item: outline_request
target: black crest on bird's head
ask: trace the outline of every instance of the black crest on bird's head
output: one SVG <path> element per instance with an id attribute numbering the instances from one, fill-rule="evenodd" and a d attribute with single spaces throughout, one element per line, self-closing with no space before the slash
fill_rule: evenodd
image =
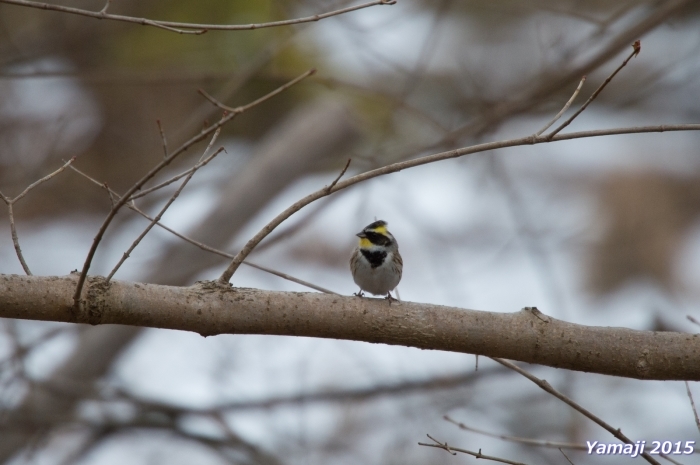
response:
<path id="1" fill-rule="evenodd" d="M 387 222 L 386 222 L 382 220 L 378 220 L 370 224 L 364 228 L 365 231 L 370 230 L 375 230 L 379 229 L 383 227 L 384 229 L 388 225 Z"/>
<path id="2" fill-rule="evenodd" d="M 382 220 L 378 220 L 365 227 L 357 236 L 363 239 L 367 239 L 370 242 L 375 245 L 387 246 L 393 242 L 393 236 L 387 231 L 387 223 Z"/>

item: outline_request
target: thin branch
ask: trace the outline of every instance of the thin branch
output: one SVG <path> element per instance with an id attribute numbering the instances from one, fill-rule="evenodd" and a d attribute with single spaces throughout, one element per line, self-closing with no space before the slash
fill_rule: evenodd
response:
<path id="1" fill-rule="evenodd" d="M 346 164 L 339 174 L 330 185 L 326 187 L 326 191 L 330 192 L 347 170 L 353 158 L 349 158 Z"/>
<path id="2" fill-rule="evenodd" d="M 13 208 L 13 202 L 10 202 L 7 204 L 8 208 L 8 213 L 11 231 L 11 235 L 16 254 L 20 262 L 23 269 L 28 276 L 33 276 L 23 256 L 20 246 L 17 233 L 14 219 Z"/>
<path id="3" fill-rule="evenodd" d="M 220 102 L 219 102 L 201 89 L 198 91 L 206 98 L 216 105 L 234 115 L 242 113 L 253 107 L 258 105 L 286 90 L 300 81 L 316 73 L 316 69 L 313 68 L 271 92 L 248 104 L 240 107 L 233 108 L 227 106 Z"/>
<path id="4" fill-rule="evenodd" d="M 198 89 L 198 92 L 209 101 L 214 105 L 219 108 L 226 111 L 235 111 L 234 108 L 228 106 L 224 104 L 212 96 L 202 89 Z"/>
<path id="5" fill-rule="evenodd" d="M 549 139 L 553 137 L 568 125 L 585 110 L 590 103 L 595 99 L 622 68 L 624 68 L 631 59 L 639 54 L 641 49 L 641 44 L 639 39 L 632 44 L 633 51 L 623 62 L 598 88 L 581 107 L 581 108 L 568 119 L 548 135 Z"/>
<path id="6" fill-rule="evenodd" d="M 688 396 L 690 401 L 694 416 L 697 428 L 700 432 L 700 419 L 693 399 L 692 394 L 690 390 L 688 381 L 684 381 L 687 393 Z"/>
<path id="7" fill-rule="evenodd" d="M 463 430 L 472 432 L 486 436 L 527 445 L 533 446 L 553 448 L 563 448 L 577 450 L 587 450 L 586 444 L 570 443 L 566 443 L 544 440 L 540 440 L 504 435 L 491 433 L 471 427 L 463 423 L 457 421 L 446 415 L 443 418 L 447 421 L 454 424 Z"/>
<path id="8" fill-rule="evenodd" d="M 74 161 L 77 158 L 74 156 L 62 166 L 58 169 L 31 184 L 17 196 L 12 199 L 0 193 L 0 197 L 6 204 L 8 208 L 8 213 L 11 231 L 11 235 L 16 254 L 20 262 L 23 269 L 28 276 L 31 276 L 32 274 L 23 256 L 19 242 L 14 219 L 13 204 L 22 198 L 35 187 L 49 180 L 60 173 Z"/>
<path id="9" fill-rule="evenodd" d="M 665 21 L 670 17 L 679 13 L 683 8 L 692 3 L 692 0 L 668 0 L 661 3 L 649 15 L 644 17 L 638 22 L 626 28 L 607 42 L 606 46 L 579 65 L 571 69 L 558 70 L 547 79 L 542 79 L 540 84 L 527 91 L 522 98 L 515 99 L 492 107 L 477 118 L 452 131 L 438 143 L 432 143 L 414 152 L 427 152 L 457 141 L 466 136 L 482 135 L 489 132 L 506 118 L 522 113 L 540 104 L 554 92 L 564 90 L 583 75 L 587 75 L 607 62 L 629 46 L 632 42 Z"/>
<path id="10" fill-rule="evenodd" d="M 120 208 L 127 202 L 130 197 L 161 170 L 191 146 L 205 138 L 214 132 L 241 113 L 289 88 L 303 79 L 313 74 L 316 70 L 312 69 L 253 102 L 237 109 L 238 111 L 224 115 L 217 123 L 210 127 L 204 129 L 185 143 L 154 167 L 125 193 L 110 211 L 100 228 L 94 239 L 82 269 L 80 275 L 73 298 L 75 308 L 79 308 L 82 290 L 90 267 L 98 246 L 108 227 Z"/>
<path id="11" fill-rule="evenodd" d="M 586 79 L 585 74 L 581 79 L 577 87 L 572 95 L 561 110 L 541 129 L 534 135 L 539 136 L 555 123 L 568 109 L 575 99 L 579 93 Z"/>
<path id="12" fill-rule="evenodd" d="M 166 211 L 179 196 L 181 192 L 195 174 L 196 170 L 192 170 L 187 176 L 180 186 L 162 208 L 156 216 L 139 236 L 134 241 L 127 251 L 122 256 L 120 260 L 105 279 L 108 283 L 114 275 L 130 255 L 131 253 L 154 226 L 159 222 Z M 198 163 L 199 164 L 215 142 L 219 135 L 222 128 L 218 128 L 215 132 L 210 142 L 202 154 Z M 223 147 L 216 151 L 211 155 L 215 156 L 224 151 Z"/>
<path id="13" fill-rule="evenodd" d="M 279 271 L 247 261 L 244 261 L 246 265 L 301 285 L 327 294 L 340 295 L 338 293 Z M 206 245 L 178 232 L 157 221 L 158 226 L 179 238 L 205 251 L 219 255 L 226 258 L 233 259 L 233 255 Z M 122 197 L 110 189 L 105 183 L 101 183 L 80 170 L 71 166 L 74 171 L 87 179 L 96 185 L 108 191 L 111 199 Z M 138 208 L 133 202 L 127 202 L 126 206 L 151 222 L 155 219 Z"/>
<path id="14" fill-rule="evenodd" d="M 161 139 L 164 152 L 164 158 L 168 158 L 168 152 L 167 141 L 166 136 L 161 123 L 160 119 L 156 120 L 158 126 Z"/>
<path id="15" fill-rule="evenodd" d="M 570 465 L 574 465 L 574 464 L 569 458 L 562 450 L 560 447 L 559 449 L 558 449 L 561 453 L 566 459 L 570 464 Z"/>
<path id="16" fill-rule="evenodd" d="M 136 194 L 132 195 L 129 201 L 132 201 L 145 196 L 155 191 L 167 186 L 206 165 L 218 154 L 218 152 L 211 155 L 203 160 L 201 160 L 195 165 L 189 169 L 157 185 L 147 189 L 145 189 Z"/>
<path id="17" fill-rule="evenodd" d="M 683 125 L 666 125 L 608 129 L 577 132 L 551 136 L 530 136 L 514 139 L 485 143 L 448 151 L 395 163 L 359 174 L 338 183 L 331 189 L 323 188 L 299 200 L 278 215 L 258 232 L 243 248 L 235 257 L 219 279 L 219 283 L 224 284 L 228 282 L 242 262 L 258 244 L 263 239 L 285 220 L 305 206 L 319 199 L 363 181 L 402 170 L 435 162 L 491 150 L 526 145 L 535 145 L 557 141 L 613 135 L 675 131 L 693 131 L 700 130 L 700 124 L 685 124 Z"/>
<path id="18" fill-rule="evenodd" d="M 113 192 L 108 186 L 107 182 L 102 182 L 104 183 L 99 184 L 107 191 L 110 201 L 111 208 L 113 209 L 115 205 L 115 195 L 114 197 Z M 79 171 L 73 167 L 70 167 L 76 171 Z"/>
<path id="19" fill-rule="evenodd" d="M 538 378 L 514 364 L 508 361 L 496 357 L 492 357 L 493 360 L 517 372 L 531 381 L 543 390 L 557 398 L 573 408 L 612 434 L 614 437 L 627 444 L 635 444 L 635 442 L 622 433 L 620 429 L 616 429 L 571 399 L 555 389 L 545 380 Z M 648 462 L 654 465 L 659 465 L 661 464 L 652 457 L 646 452 L 639 454 Z"/>
<path id="20" fill-rule="evenodd" d="M 324 293 L 336 295 L 342 295 L 335 292 L 309 282 L 299 279 L 287 274 L 253 263 L 249 261 L 244 261 L 243 263 L 251 267 L 277 276 L 282 278 L 299 284 Z M 233 258 L 233 255 L 227 253 L 225 254 L 221 253 L 219 254 L 228 258 Z"/>
<path id="21" fill-rule="evenodd" d="M 700 325 L 700 321 L 699 321 L 690 315 L 687 315 L 686 318 L 693 323 L 697 325 Z"/>
<path id="22" fill-rule="evenodd" d="M 447 442 L 442 443 L 434 438 L 428 434 L 427 437 L 431 439 L 436 444 L 418 443 L 418 445 L 423 446 L 439 448 L 445 450 L 451 454 L 456 456 L 456 452 L 459 452 L 471 455 L 478 459 L 482 459 L 494 461 L 511 465 L 527 465 L 521 462 L 518 462 L 493 456 L 483 455 L 480 448 L 479 452 L 475 452 L 464 449 L 448 446 Z"/>
<path id="23" fill-rule="evenodd" d="M 106 2 L 104 6 L 100 12 L 98 12 L 102 15 L 105 15 L 110 5 L 112 0 L 106 0 Z"/>
<path id="24" fill-rule="evenodd" d="M 23 192 L 9 202 L 13 203 L 19 200 L 23 197 L 31 190 L 37 186 L 49 180 L 61 172 L 66 168 L 74 161 L 75 161 L 76 157 L 75 156 L 68 160 L 65 164 L 55 171 L 33 183 L 26 188 Z"/>
<path id="25" fill-rule="evenodd" d="M 394 5 L 397 0 L 378 0 L 315 15 L 294 19 L 261 23 L 238 25 L 204 24 L 155 20 L 106 13 L 107 5 L 99 12 L 27 0 L 0 0 L 0 3 L 4 3 L 27 7 L 73 14 L 98 19 L 102 19 L 133 23 L 141 25 L 151 26 L 182 34 L 202 34 L 210 30 L 236 31 L 243 30 L 250 30 L 299 24 L 318 21 L 326 18 L 351 12 L 378 5 Z"/>

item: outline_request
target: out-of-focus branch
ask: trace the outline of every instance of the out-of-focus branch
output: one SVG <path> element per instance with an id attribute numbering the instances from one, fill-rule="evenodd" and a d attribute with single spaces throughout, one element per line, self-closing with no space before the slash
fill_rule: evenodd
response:
<path id="1" fill-rule="evenodd" d="M 106 8 L 108 4 L 99 12 L 64 6 L 26 0 L 0 0 L 0 3 L 60 12 L 104 20 L 111 20 L 155 27 L 181 34 L 202 34 L 211 30 L 235 31 L 250 30 L 299 24 L 318 21 L 327 18 L 378 5 L 394 5 L 397 0 L 378 0 L 302 18 L 262 23 L 239 25 L 203 24 L 154 20 L 106 13 Z"/>
<path id="2" fill-rule="evenodd" d="M 559 442 L 546 440 L 542 440 L 505 435 L 492 433 L 469 426 L 461 422 L 459 422 L 446 415 L 443 418 L 447 421 L 457 426 L 463 430 L 473 432 L 482 435 L 531 446 L 555 448 L 562 448 L 587 451 L 587 446 L 584 444 Z"/>
<path id="3" fill-rule="evenodd" d="M 86 305 L 76 312 L 70 297 L 77 277 L 39 277 L 0 275 L 0 317 L 93 324 L 117 324 L 193 331 L 206 336 L 221 334 L 263 334 L 301 336 L 364 341 L 505 358 L 560 368 L 642 379 L 675 380 L 700 380 L 700 335 L 666 332 L 638 331 L 624 328 L 594 327 L 573 324 L 542 315 L 536 308 L 526 308 L 519 312 L 504 314 L 406 302 L 392 306 L 382 299 L 357 298 L 315 293 L 274 292 L 243 288 L 226 288 L 215 282 L 201 282 L 191 287 L 176 287 L 116 281 L 106 283 L 104 278 L 91 278 L 83 296 Z"/>
<path id="4" fill-rule="evenodd" d="M 627 444 L 636 444 L 621 432 L 620 428 L 616 429 L 602 419 L 583 407 L 579 404 L 555 389 L 545 380 L 536 377 L 511 362 L 499 358 L 491 357 L 497 362 L 515 371 L 534 383 L 546 392 L 557 398 L 585 416 L 612 434 L 614 437 Z M 648 452 L 643 452 L 639 455 L 652 465 L 660 465 Z M 644 349 L 640 348 L 642 356 L 638 362 L 641 366 L 645 363 L 644 356 Z M 616 352 L 606 352 L 612 354 Z"/>
<path id="5" fill-rule="evenodd" d="M 635 24 L 623 30 L 613 38 L 595 54 L 581 64 L 570 69 L 557 70 L 549 76 L 544 76 L 514 99 L 499 104 L 480 115 L 473 121 L 455 130 L 432 148 L 439 146 L 444 147 L 446 143 L 450 143 L 468 135 L 482 134 L 508 118 L 522 113 L 536 107 L 556 93 L 597 69 L 631 44 L 692 2 L 688 0 L 669 0 L 662 3 L 648 15 Z"/>
<path id="6" fill-rule="evenodd" d="M 700 418 L 697 411 L 692 394 L 690 390 L 689 383 L 685 380 L 685 385 L 686 389 L 694 416 L 695 422 L 698 429 L 700 432 Z"/>
<path id="7" fill-rule="evenodd" d="M 22 421 L 24 428 L 6 428 L 0 434 L 0 463 L 5 463 L 15 454 L 28 445 L 37 435 L 46 430 L 47 424 L 55 424 L 63 422 L 70 418 L 74 407 L 79 398 L 85 394 L 84 390 L 60 389 L 60 386 L 74 385 L 90 386 L 93 381 L 106 373 L 115 358 L 140 330 L 140 328 L 125 326 L 109 326 L 105 325 L 82 332 L 72 357 L 52 374 L 47 381 L 53 388 L 46 388 L 41 382 L 33 385 L 18 407 L 4 414 L 3 420 L 5 424 L 15 425 Z M 100 353 L 95 353 L 98 347 Z"/>
<path id="8" fill-rule="evenodd" d="M 435 391 L 462 388 L 491 377 L 503 375 L 511 375 L 512 372 L 500 366 L 492 366 L 483 370 L 454 375 L 440 376 L 424 380 L 407 381 L 399 383 L 341 390 L 332 390 L 266 398 L 261 400 L 236 401 L 222 404 L 209 408 L 199 408 L 176 406 L 152 400 L 142 399 L 126 393 L 120 393 L 117 399 L 134 403 L 140 408 L 161 410 L 181 414 L 213 415 L 218 414 L 227 414 L 242 411 L 247 411 L 314 403 L 340 403 L 369 401 L 389 397 L 393 399 L 405 395 L 426 394 Z"/>

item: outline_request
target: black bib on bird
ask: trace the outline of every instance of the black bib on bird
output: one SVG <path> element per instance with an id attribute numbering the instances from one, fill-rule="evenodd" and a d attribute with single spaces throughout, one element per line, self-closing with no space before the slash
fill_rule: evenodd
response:
<path id="1" fill-rule="evenodd" d="M 383 263 L 387 256 L 387 251 L 373 251 L 362 249 L 361 252 L 366 259 L 367 259 L 373 269 L 379 266 Z"/>

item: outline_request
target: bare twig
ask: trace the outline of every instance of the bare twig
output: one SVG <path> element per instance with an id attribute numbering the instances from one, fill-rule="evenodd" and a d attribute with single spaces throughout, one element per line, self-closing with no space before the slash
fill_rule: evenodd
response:
<path id="1" fill-rule="evenodd" d="M 498 358 L 492 357 L 493 360 L 517 372 L 531 381 L 543 390 L 557 398 L 573 408 L 612 434 L 614 437 L 627 444 L 634 444 L 634 442 L 622 433 L 620 429 L 616 429 L 571 399 L 555 389 L 545 380 L 538 378 L 514 364 L 508 361 Z M 661 465 L 657 461 L 646 452 L 639 454 L 648 462 L 654 465 Z"/>
<path id="2" fill-rule="evenodd" d="M 197 170 L 193 169 L 187 176 L 180 186 L 162 208 L 156 216 L 145 229 L 137 238 L 123 255 L 120 260 L 105 279 L 108 283 L 114 275 L 130 255 L 132 251 L 136 248 L 141 241 L 161 219 L 163 215 L 174 201 L 178 198 L 180 193 L 189 182 Z M 220 134 L 221 128 L 220 128 L 215 131 L 210 142 L 202 154 L 198 163 L 199 164 L 213 145 Z M 212 156 L 215 156 L 224 151 L 223 147 L 213 153 Z"/>
<path id="3" fill-rule="evenodd" d="M 554 442 L 556 441 L 539 440 L 505 435 L 491 433 L 471 427 L 463 423 L 457 421 L 446 415 L 443 418 L 447 421 L 456 425 L 463 430 L 472 432 L 486 436 L 527 445 L 533 446 L 555 448 L 563 448 L 577 450 L 587 450 L 586 444 Z"/>
<path id="4" fill-rule="evenodd" d="M 572 116 L 550 133 L 548 135 L 549 139 L 553 137 L 572 122 L 575 118 L 583 112 L 591 102 L 595 99 L 622 68 L 626 66 L 629 61 L 640 53 L 641 45 L 639 39 L 632 44 L 633 51 L 623 62 L 598 88 L 581 107 Z"/>
<path id="5" fill-rule="evenodd" d="M 191 146 L 205 138 L 241 113 L 254 106 L 276 95 L 314 73 L 314 68 L 264 96 L 247 105 L 238 108 L 236 112 L 232 112 L 224 115 L 217 123 L 207 128 L 201 130 L 198 134 L 191 138 L 153 168 L 145 175 L 125 193 L 110 211 L 95 237 L 91 246 L 80 274 L 73 298 L 75 307 L 80 307 L 80 299 L 83 287 L 90 267 L 98 246 L 108 227 L 115 216 L 121 207 L 126 204 L 131 195 L 138 190 L 161 170 Z"/>
<path id="6" fill-rule="evenodd" d="M 313 68 L 271 92 L 248 104 L 243 106 L 234 108 L 226 106 L 207 94 L 207 93 L 200 89 L 199 92 L 213 103 L 223 109 L 234 115 L 242 113 L 253 107 L 258 105 L 286 90 L 300 81 L 316 73 L 316 69 Z"/>
<path id="7" fill-rule="evenodd" d="M 33 183 L 26 188 L 23 192 L 10 201 L 13 203 L 19 200 L 23 197 L 30 191 L 34 188 L 43 183 L 49 180 L 60 173 L 72 163 L 75 161 L 76 157 L 72 157 L 72 158 L 63 164 L 60 168 L 46 176 Z"/>
<path id="8" fill-rule="evenodd" d="M 278 215 L 249 240 L 224 272 L 219 279 L 220 284 L 228 283 L 230 279 L 242 262 L 259 243 L 263 239 L 285 220 L 305 206 L 319 199 L 363 181 L 402 170 L 435 162 L 464 156 L 475 153 L 503 148 L 527 145 L 534 145 L 558 141 L 612 135 L 676 131 L 691 131 L 700 130 L 700 124 L 686 124 L 682 125 L 666 125 L 607 129 L 569 133 L 552 137 L 546 136 L 529 136 L 520 138 L 480 144 L 395 163 L 359 174 L 338 183 L 330 190 L 325 187 L 299 200 Z"/>
<path id="9" fill-rule="evenodd" d="M 330 185 L 325 188 L 329 193 L 345 173 L 349 166 L 352 160 L 353 159 L 349 158 L 346 164 L 339 174 Z"/>
<path id="10" fill-rule="evenodd" d="M 394 5 L 397 0 L 377 0 L 316 15 L 295 19 L 252 24 L 238 25 L 202 24 L 155 20 L 106 13 L 107 5 L 99 12 L 27 0 L 0 0 L 0 3 L 4 3 L 33 8 L 55 11 L 89 17 L 97 19 L 104 19 L 138 24 L 156 27 L 181 34 L 202 34 L 210 30 L 239 31 L 299 24 L 318 21 L 327 18 L 378 5 Z"/>
<path id="11" fill-rule="evenodd" d="M 58 169 L 31 184 L 26 188 L 20 194 L 13 198 L 3 195 L 0 191 L 0 197 L 6 204 L 8 208 L 8 214 L 10 225 L 12 239 L 16 254 L 20 262 L 23 269 L 28 276 L 31 276 L 32 274 L 23 256 L 19 242 L 14 217 L 13 204 L 22 198 L 35 187 L 49 180 L 60 173 L 74 161 L 77 157 L 73 157 Z"/>
<path id="12" fill-rule="evenodd" d="M 8 214 L 10 225 L 11 231 L 11 235 L 16 254 L 20 262 L 23 269 L 28 276 L 31 276 L 32 274 L 23 256 L 19 242 L 14 219 L 13 206 L 13 202 L 10 202 L 7 204 L 8 208 Z"/>
<path id="13" fill-rule="evenodd" d="M 251 267 L 277 276 L 282 278 L 324 293 L 336 295 L 340 295 L 340 294 L 309 282 L 294 277 L 285 273 L 280 272 L 267 267 L 256 264 L 249 261 L 245 261 L 244 264 Z M 232 258 L 234 256 L 231 254 L 225 254 L 221 253 L 219 254 L 228 258 Z"/>
<path id="14" fill-rule="evenodd" d="M 585 74 L 581 79 L 577 87 L 572 95 L 561 110 L 543 127 L 534 135 L 539 136 L 556 122 L 563 115 L 573 102 L 577 96 L 581 89 L 586 79 Z"/>
<path id="15" fill-rule="evenodd" d="M 527 465 L 521 462 L 517 462 L 506 459 L 501 458 L 482 454 L 481 449 L 479 449 L 479 452 L 475 452 L 464 449 L 448 446 L 447 442 L 442 443 L 434 438 L 428 434 L 427 437 L 431 439 L 436 444 L 418 443 L 418 445 L 438 448 L 445 450 L 451 454 L 456 456 L 456 452 L 459 452 L 471 455 L 478 459 L 482 459 L 494 461 L 511 465 Z"/>
<path id="16" fill-rule="evenodd" d="M 198 92 L 209 101 L 214 105 L 223 110 L 228 111 L 234 111 L 234 108 L 228 106 L 224 104 L 212 96 L 202 89 L 198 89 Z"/>
<path id="17" fill-rule="evenodd" d="M 110 5 L 112 0 L 106 0 L 106 2 L 104 6 L 100 12 L 98 12 L 102 15 L 106 15 L 108 9 Z"/>
<path id="18" fill-rule="evenodd" d="M 155 186 L 143 190 L 138 193 L 131 196 L 130 201 L 143 197 L 155 191 L 167 186 L 206 165 L 219 153 L 217 152 L 212 154 L 203 160 L 197 161 L 199 162 L 189 169 Z"/>
<path id="19" fill-rule="evenodd" d="M 570 464 L 570 465 L 574 465 L 574 464 L 569 458 L 562 450 L 560 447 L 559 449 L 558 449 Z"/>
<path id="20" fill-rule="evenodd" d="M 279 271 L 247 261 L 244 261 L 246 265 L 301 285 L 324 293 L 338 295 L 338 293 Z M 205 251 L 219 255 L 226 258 L 233 259 L 233 255 L 206 245 L 178 232 L 157 221 L 158 226 L 179 238 Z M 71 166 L 74 171 L 87 179 L 99 187 L 105 189 L 109 192 L 110 198 L 122 198 L 118 194 L 110 189 L 105 183 L 101 183 L 80 170 Z M 129 202 L 125 205 L 151 222 L 155 219 L 141 210 L 132 202 Z"/>
<path id="21" fill-rule="evenodd" d="M 168 152 L 166 135 L 165 135 L 160 119 L 156 120 L 158 126 L 161 139 L 164 152 L 164 158 L 168 158 Z"/>
<path id="22" fill-rule="evenodd" d="M 692 394 L 690 390 L 688 381 L 684 381 L 687 393 L 688 396 L 690 401 L 694 416 L 697 428 L 700 432 L 700 419 L 693 399 Z"/>

